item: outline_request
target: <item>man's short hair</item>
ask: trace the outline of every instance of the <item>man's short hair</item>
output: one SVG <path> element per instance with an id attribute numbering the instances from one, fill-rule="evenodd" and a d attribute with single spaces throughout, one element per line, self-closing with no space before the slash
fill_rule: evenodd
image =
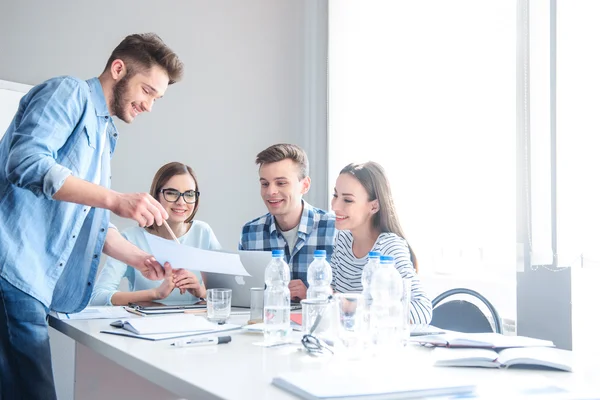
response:
<path id="1" fill-rule="evenodd" d="M 183 74 L 183 64 L 179 58 L 162 40 L 159 36 L 153 33 L 130 34 L 114 49 L 105 67 L 105 71 L 109 70 L 114 60 L 119 59 L 123 60 L 127 68 L 128 73 L 135 73 L 141 70 L 146 72 L 156 65 L 164 69 L 169 77 L 169 85 L 178 82 L 181 78 Z"/>
<path id="2" fill-rule="evenodd" d="M 309 172 L 309 161 L 306 152 L 298 146 L 293 144 L 275 144 L 260 152 L 256 157 L 256 164 L 260 166 L 288 159 L 292 160 L 299 168 L 299 179 L 302 179 L 308 176 Z"/>

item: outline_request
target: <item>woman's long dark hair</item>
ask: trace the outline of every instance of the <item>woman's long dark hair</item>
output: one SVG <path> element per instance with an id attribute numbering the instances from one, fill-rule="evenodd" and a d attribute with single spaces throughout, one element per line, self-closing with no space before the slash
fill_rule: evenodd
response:
<path id="1" fill-rule="evenodd" d="M 390 185 L 384 170 L 382 166 L 375 162 L 370 161 L 362 164 L 351 163 L 342 169 L 340 174 L 348 174 L 356 178 L 366 190 L 370 201 L 378 200 L 379 204 L 379 210 L 372 216 L 372 227 L 382 233 L 388 232 L 396 234 L 408 242 L 400 225 L 393 200 Z M 408 244 L 411 260 L 416 271 L 418 272 L 418 262 L 415 253 Z"/>

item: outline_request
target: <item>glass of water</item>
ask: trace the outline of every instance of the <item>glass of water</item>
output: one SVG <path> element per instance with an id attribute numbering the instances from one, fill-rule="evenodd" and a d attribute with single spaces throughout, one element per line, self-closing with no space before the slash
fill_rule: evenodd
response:
<path id="1" fill-rule="evenodd" d="M 259 323 L 263 321 L 264 303 L 264 287 L 256 287 L 250 289 L 251 296 L 250 311 L 250 318 L 249 323 Z"/>
<path id="2" fill-rule="evenodd" d="M 210 321 L 220 323 L 225 323 L 230 316 L 231 308 L 231 303 L 232 289 L 216 288 L 207 290 L 207 319 Z"/>
<path id="3" fill-rule="evenodd" d="M 339 324 L 338 329 L 338 337 L 342 345 L 347 349 L 356 352 L 360 351 L 364 346 L 366 329 L 364 316 L 365 312 L 365 305 L 363 295 L 358 293 L 337 293 L 335 296 L 338 309 Z"/>

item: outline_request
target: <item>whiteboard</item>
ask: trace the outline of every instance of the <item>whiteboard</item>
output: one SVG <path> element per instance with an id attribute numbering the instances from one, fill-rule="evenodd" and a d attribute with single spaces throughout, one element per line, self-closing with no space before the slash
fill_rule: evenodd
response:
<path id="1" fill-rule="evenodd" d="M 18 108 L 19 101 L 23 96 L 26 93 L 32 88 L 32 86 L 18 83 L 0 80 L 0 139 L 4 135 L 14 116 Z"/>

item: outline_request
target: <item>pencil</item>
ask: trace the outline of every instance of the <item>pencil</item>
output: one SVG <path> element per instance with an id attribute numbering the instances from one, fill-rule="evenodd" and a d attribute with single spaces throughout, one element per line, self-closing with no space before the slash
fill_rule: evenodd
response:
<path id="1" fill-rule="evenodd" d="M 179 240 L 178 239 L 166 221 L 163 221 L 163 227 L 164 225 L 170 235 L 176 243 L 180 244 Z"/>
<path id="2" fill-rule="evenodd" d="M 205 309 L 201 309 L 197 310 L 184 310 L 183 313 L 186 314 L 202 314 L 207 312 L 207 310 Z"/>
<path id="3" fill-rule="evenodd" d="M 147 316 L 139 311 L 129 307 L 124 307 L 125 310 L 130 313 L 144 317 Z"/>

